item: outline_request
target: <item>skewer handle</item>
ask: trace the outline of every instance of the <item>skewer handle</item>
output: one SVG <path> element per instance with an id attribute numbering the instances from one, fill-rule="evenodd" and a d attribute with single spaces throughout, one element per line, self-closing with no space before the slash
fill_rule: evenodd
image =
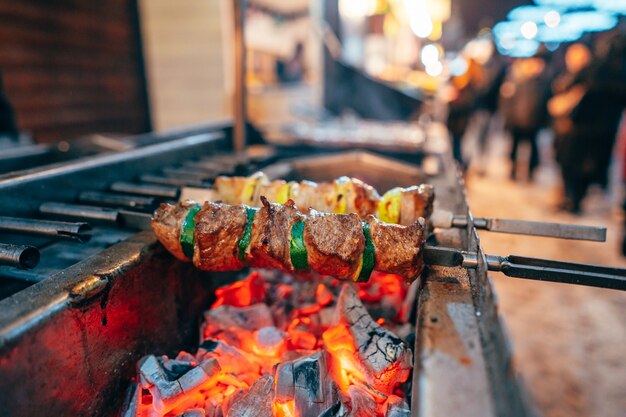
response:
<path id="1" fill-rule="evenodd" d="M 559 223 L 530 221 L 507 219 L 476 217 L 473 224 L 476 229 L 494 232 L 558 238 L 562 239 L 581 240 L 602 242 L 606 242 L 606 227 L 564 224 Z M 468 218 L 464 215 L 454 215 L 448 212 L 437 212 L 430 218 L 435 227 L 448 228 L 465 228 L 468 224 Z"/>
<path id="2" fill-rule="evenodd" d="M 510 277 L 565 283 L 613 289 L 626 291 L 626 269 L 591 265 L 522 257 L 512 255 L 503 258 L 487 255 L 488 270 L 501 272 Z"/>
<path id="3" fill-rule="evenodd" d="M 487 267 L 489 271 L 501 272 L 510 277 L 582 285 L 621 290 L 626 290 L 626 269 L 585 264 L 574 263 L 535 258 L 524 257 L 512 255 L 506 256 L 486 255 Z M 477 254 L 473 252 L 465 252 L 454 249 L 426 246 L 424 250 L 424 260 L 426 264 L 446 266 L 460 266 L 470 269 L 478 268 L 479 260 Z"/>

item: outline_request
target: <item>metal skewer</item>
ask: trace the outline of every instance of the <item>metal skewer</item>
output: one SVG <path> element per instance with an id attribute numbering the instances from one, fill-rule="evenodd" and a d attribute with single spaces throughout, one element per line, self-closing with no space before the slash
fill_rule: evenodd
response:
<path id="1" fill-rule="evenodd" d="M 86 223 L 65 222 L 45 220 L 19 218 L 0 216 L 0 232 L 13 233 L 20 233 L 48 237 L 60 238 L 78 241 L 82 243 L 87 242 L 92 236 L 88 233 L 92 227 Z"/>
<path id="2" fill-rule="evenodd" d="M 585 264 L 574 263 L 535 258 L 524 257 L 512 255 L 505 256 L 485 255 L 488 270 L 502 273 L 510 277 L 590 286 L 622 290 L 626 290 L 626 269 Z M 445 266 L 461 266 L 468 269 L 476 269 L 479 264 L 478 254 L 471 252 L 460 251 L 455 249 L 426 246 L 424 250 L 424 260 L 426 264 Z"/>
<path id="3" fill-rule="evenodd" d="M 144 196 L 163 198 L 176 199 L 178 198 L 180 192 L 177 187 L 153 184 L 139 184 L 122 181 L 118 181 L 111 184 L 110 188 L 112 191 L 139 195 Z"/>
<path id="4" fill-rule="evenodd" d="M 51 202 L 46 202 L 41 205 L 39 209 L 41 213 L 63 218 L 82 220 L 119 226 L 131 229 L 144 230 L 150 230 L 151 215 L 127 210 L 102 207 Z"/>
<path id="5" fill-rule="evenodd" d="M 606 227 L 564 224 L 558 223 L 492 218 L 482 218 L 478 217 L 473 219 L 473 224 L 476 229 L 494 232 L 558 238 L 563 239 L 595 241 L 600 242 L 606 241 Z M 463 228 L 467 226 L 469 221 L 466 215 L 455 215 L 449 212 L 441 211 L 437 211 L 431 217 L 431 221 L 435 227 L 446 228 Z"/>
<path id="6" fill-rule="evenodd" d="M 13 245 L 0 243 L 0 265 L 5 265 L 17 267 L 23 269 L 31 269 L 38 265 L 40 258 L 40 253 L 37 248 L 30 246 Z"/>
<path id="7" fill-rule="evenodd" d="M 123 207 L 138 210 L 153 210 L 157 205 L 156 198 L 131 195 L 92 191 L 84 191 L 79 194 L 78 200 L 82 203 L 96 204 L 106 206 L 119 207 Z"/>

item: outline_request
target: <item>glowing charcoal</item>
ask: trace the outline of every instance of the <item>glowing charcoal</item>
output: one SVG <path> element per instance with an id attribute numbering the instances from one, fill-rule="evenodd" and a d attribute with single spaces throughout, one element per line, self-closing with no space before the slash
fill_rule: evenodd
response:
<path id="1" fill-rule="evenodd" d="M 240 398 L 237 402 L 233 403 L 228 412 L 227 417 L 273 417 L 273 411 L 272 395 L 274 388 L 274 378 L 270 375 L 265 375 L 257 380 L 247 393 Z"/>
<path id="2" fill-rule="evenodd" d="M 412 354 L 408 346 L 400 339 L 392 333 L 379 325 L 373 320 L 361 302 L 355 290 L 351 287 L 346 285 L 342 290 L 337 302 L 336 319 L 336 328 L 332 327 L 324 333 L 324 342 L 326 347 L 338 363 L 336 372 L 345 373 L 365 382 L 377 389 L 384 392 L 391 392 L 395 386 L 407 380 L 412 364 Z M 344 383 L 347 377 L 341 377 Z"/>
<path id="3" fill-rule="evenodd" d="M 413 331 L 411 325 L 398 319 L 406 301 L 407 289 L 402 280 L 395 275 L 374 273 L 370 282 L 363 284 L 345 284 L 329 279 L 322 282 L 297 278 L 284 274 L 264 272 L 262 278 L 256 271 L 242 281 L 221 288 L 214 306 L 205 312 L 201 330 L 202 341 L 196 353 L 181 351 L 175 358 L 147 356 L 138 361 L 138 382 L 132 382 L 121 417 L 344 417 L 349 416 L 406 417 L 410 415 L 408 405 L 402 397 L 402 383 L 409 377 L 412 355 L 406 344 L 383 326 L 388 325 L 404 335 Z M 374 320 L 362 302 L 361 297 L 376 318 L 384 310 L 386 319 Z"/>
<path id="4" fill-rule="evenodd" d="M 238 307 L 244 307 L 263 302 L 265 298 L 265 291 L 264 282 L 259 273 L 255 271 L 250 274 L 246 279 L 239 281 L 227 286 L 218 288 L 215 292 L 216 300 L 212 306 L 213 309 L 223 305 Z"/>
<path id="5" fill-rule="evenodd" d="M 264 356 L 277 357 L 284 350 L 285 342 L 285 333 L 275 327 L 271 326 L 269 327 L 265 327 L 255 332 L 253 337 L 254 337 L 253 351 L 260 356 Z"/>

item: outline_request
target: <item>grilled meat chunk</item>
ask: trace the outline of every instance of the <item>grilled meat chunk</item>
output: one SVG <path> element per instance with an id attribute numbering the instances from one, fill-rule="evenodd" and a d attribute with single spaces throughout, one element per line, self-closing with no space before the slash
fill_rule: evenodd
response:
<path id="1" fill-rule="evenodd" d="M 369 215 L 366 220 L 370 226 L 371 235 L 375 250 L 375 264 L 374 269 L 406 277 L 418 277 L 423 268 L 423 248 L 425 241 L 424 231 L 425 221 L 422 217 L 416 222 L 408 226 L 403 226 L 383 223 L 373 216 Z"/>
<path id="2" fill-rule="evenodd" d="M 241 205 L 229 205 L 210 202 L 206 202 L 195 217 L 195 240 L 193 262 L 197 269 L 213 271 L 222 271 L 237 270 L 243 268 L 244 264 L 238 257 L 238 242 L 246 227 L 247 219 L 245 207 Z"/>
<path id="3" fill-rule="evenodd" d="M 186 201 L 175 205 L 167 204 L 161 204 L 154 213 L 151 225 L 156 235 L 160 241 L 168 251 L 181 260 L 188 260 L 183 252 L 180 241 L 180 235 L 183 224 L 190 209 L 196 205 L 196 202 Z"/>
<path id="4" fill-rule="evenodd" d="M 356 214 L 347 214 L 343 215 L 327 214 L 312 211 L 307 218 L 304 234 L 304 240 L 307 250 L 309 264 L 312 269 L 324 275 L 330 275 L 338 279 L 352 279 L 356 273 L 359 266 L 359 262 L 365 246 L 365 240 L 361 222 Z"/>
<path id="5" fill-rule="evenodd" d="M 273 268 L 293 272 L 294 268 L 290 259 L 290 250 L 291 230 L 294 223 L 303 220 L 304 216 L 298 212 L 292 200 L 283 205 L 269 202 L 262 196 L 264 205 L 255 215 L 252 227 L 250 244 L 245 256 L 250 266 L 262 268 Z"/>

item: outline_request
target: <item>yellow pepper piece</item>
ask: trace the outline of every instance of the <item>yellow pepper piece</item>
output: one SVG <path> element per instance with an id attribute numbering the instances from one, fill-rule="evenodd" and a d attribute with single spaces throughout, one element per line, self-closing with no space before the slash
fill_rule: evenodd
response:
<path id="1" fill-rule="evenodd" d="M 247 179 L 243 189 L 241 201 L 244 204 L 254 205 L 255 202 L 253 201 L 257 187 L 260 182 L 262 178 L 262 175 L 253 175 Z"/>
<path id="2" fill-rule="evenodd" d="M 276 202 L 280 204 L 284 204 L 289 200 L 290 196 L 291 183 L 286 183 L 280 187 L 277 193 Z"/>
<path id="3" fill-rule="evenodd" d="M 363 266 L 363 256 L 361 256 L 359 263 L 359 265 L 355 273 L 352 277 L 353 282 L 357 282 L 360 276 Z"/>
<path id="4" fill-rule="evenodd" d="M 343 214 L 347 213 L 347 203 L 349 186 L 351 185 L 350 179 L 346 177 L 342 177 L 334 181 L 335 194 L 335 198 L 334 213 L 339 214 Z"/>
<path id="5" fill-rule="evenodd" d="M 400 219 L 401 201 L 401 195 L 403 188 L 397 187 L 386 192 L 381 199 L 378 206 L 378 216 L 381 221 L 388 223 L 398 224 Z"/>

